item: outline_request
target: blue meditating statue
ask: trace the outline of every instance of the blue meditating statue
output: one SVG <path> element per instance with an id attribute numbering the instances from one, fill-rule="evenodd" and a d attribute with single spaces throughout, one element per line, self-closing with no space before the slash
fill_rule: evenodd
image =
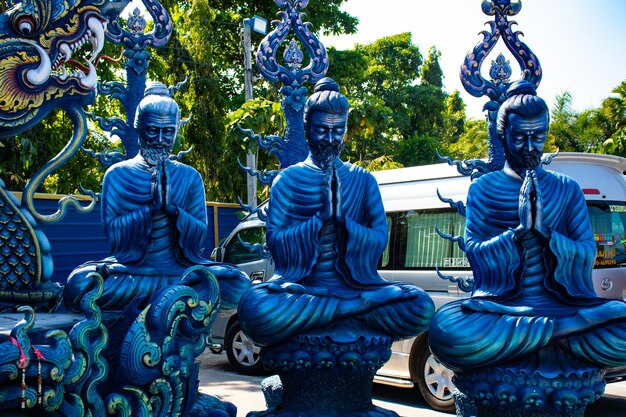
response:
<path id="1" fill-rule="evenodd" d="M 269 201 L 266 241 L 276 263 L 276 275 L 268 282 L 255 286 L 245 293 L 239 308 L 242 329 L 258 343 L 273 344 L 297 334 L 326 327 L 349 318 L 358 318 L 370 328 L 399 339 L 415 335 L 424 329 L 433 313 L 433 303 L 424 291 L 412 285 L 388 282 L 377 274 L 377 263 L 387 243 L 387 227 L 385 213 L 376 181 L 369 172 L 339 159 L 347 127 L 349 104 L 333 80 L 325 77 L 316 84 L 315 91 L 305 105 L 305 127 L 310 153 L 306 160 L 286 169 L 274 180 Z"/>
<path id="2" fill-rule="evenodd" d="M 467 200 L 466 252 L 474 273 L 474 290 L 471 298 L 447 304 L 436 313 L 430 326 L 429 339 L 432 351 L 443 363 L 457 372 L 457 386 L 485 402 L 492 401 L 510 408 L 515 402 L 528 412 L 543 412 L 547 414 L 511 414 L 516 415 L 577 415 L 603 388 L 602 375 L 588 370 L 612 367 L 626 364 L 626 303 L 620 300 L 600 299 L 594 292 L 591 278 L 596 248 L 583 193 L 571 178 L 542 168 L 542 155 L 549 128 L 549 113 L 546 103 L 536 95 L 533 85 L 523 80 L 512 84 L 498 114 L 498 134 L 504 148 L 506 160 L 504 169 L 486 174 L 472 183 Z M 569 387 L 564 381 L 575 374 L 588 382 L 586 388 L 564 401 L 558 388 Z M 529 386 L 514 388 L 505 384 L 503 375 L 516 369 L 523 374 Z M 557 383 L 540 384 L 532 391 L 524 391 L 542 378 L 550 382 L 550 375 L 559 375 Z M 477 383 L 480 379 L 469 374 L 483 372 L 490 389 Z M 478 415 L 503 415 L 500 410 L 490 414 L 483 412 Z"/>
<path id="3" fill-rule="evenodd" d="M 179 105 L 170 97 L 167 86 L 154 82 L 147 85 L 144 96 L 137 109 L 135 125 L 139 138 L 139 154 L 133 158 L 114 165 L 105 173 L 102 198 L 102 219 L 112 255 L 104 260 L 87 262 L 72 272 L 63 293 L 64 303 L 69 310 L 78 311 L 81 299 L 89 285 L 86 275 L 99 269 L 104 275 L 104 292 L 98 303 L 103 310 L 122 310 L 134 299 L 149 296 L 162 287 L 179 283 L 184 276 L 188 282 L 194 282 L 193 276 L 211 271 L 219 280 L 222 308 L 234 308 L 244 290 L 251 285 L 246 275 L 234 266 L 213 263 L 202 257 L 200 251 L 207 229 L 206 208 L 203 182 L 199 173 L 190 166 L 171 160 L 170 156 L 180 123 Z"/>
<path id="4" fill-rule="evenodd" d="M 332 79 L 324 78 L 315 85 L 314 92 L 305 104 L 304 125 L 310 152 L 307 159 L 282 171 L 274 181 L 270 193 L 266 240 L 276 264 L 276 274 L 270 281 L 255 286 L 246 291 L 239 305 L 239 317 L 242 328 L 255 342 L 268 345 L 262 356 L 266 363 L 277 369 L 283 384 L 282 402 L 273 415 L 342 415 L 365 415 L 373 409 L 370 396 L 373 374 L 389 358 L 391 341 L 418 334 L 425 329 L 434 312 L 433 302 L 424 291 L 412 285 L 388 282 L 377 274 L 377 263 L 387 243 L 387 224 L 379 189 L 373 176 L 363 169 L 339 160 L 347 127 L 349 102 Z M 379 410 L 370 415 L 394 415 Z"/>

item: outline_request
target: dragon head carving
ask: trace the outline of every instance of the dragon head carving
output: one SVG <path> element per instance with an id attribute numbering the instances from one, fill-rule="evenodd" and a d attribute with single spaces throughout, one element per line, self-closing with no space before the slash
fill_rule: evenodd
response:
<path id="1" fill-rule="evenodd" d="M 14 135 L 35 126 L 55 107 L 64 108 L 71 104 L 82 105 L 90 104 L 95 96 L 97 81 L 96 66 L 100 52 L 104 46 L 107 23 L 117 18 L 130 0 L 24 0 L 20 2 L 12 2 L 13 6 L 0 16 L 0 138 Z"/>

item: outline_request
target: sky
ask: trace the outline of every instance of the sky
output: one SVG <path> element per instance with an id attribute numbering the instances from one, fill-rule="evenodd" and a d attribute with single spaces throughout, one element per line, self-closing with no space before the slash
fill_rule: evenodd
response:
<path id="1" fill-rule="evenodd" d="M 537 93 L 552 107 L 555 97 L 567 90 L 571 93 L 573 109 L 579 111 L 600 106 L 602 102 L 620 82 L 626 79 L 626 0 L 523 0 L 521 12 L 508 20 L 515 20 L 518 24 L 515 28 L 525 34 L 520 38 L 537 55 L 543 70 L 543 78 Z M 320 38 L 326 47 L 333 46 L 339 49 L 352 49 L 355 43 L 368 44 L 382 37 L 411 31 L 413 41 L 424 57 L 433 44 L 441 53 L 440 64 L 444 74 L 444 88 L 448 93 L 458 89 L 467 105 L 466 114 L 472 118 L 483 118 L 482 106 L 488 99 L 471 97 L 463 88 L 457 74 L 466 55 L 482 38 L 478 33 L 489 28 L 484 22 L 492 19 L 481 11 L 481 0 L 447 0 L 443 1 L 421 0 L 349 0 L 340 8 L 359 19 L 358 34 Z M 510 61 L 513 71 L 512 81 L 518 79 L 521 70 L 501 39 L 483 64 L 483 74 L 485 78 L 491 62 L 502 51 Z"/>

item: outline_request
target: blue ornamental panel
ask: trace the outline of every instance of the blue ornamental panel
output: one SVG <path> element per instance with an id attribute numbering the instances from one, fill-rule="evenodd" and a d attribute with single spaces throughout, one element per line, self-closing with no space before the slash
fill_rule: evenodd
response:
<path id="1" fill-rule="evenodd" d="M 143 2 L 154 23 L 153 29 L 149 32 L 145 32 L 147 23 L 137 7 L 128 19 L 126 29 L 121 26 L 117 20 L 109 26 L 106 34 L 109 41 L 124 47 L 124 64 L 126 71 L 126 84 L 115 81 L 106 81 L 98 84 L 98 93 L 120 101 L 124 108 L 126 116 L 125 120 L 118 118 L 103 118 L 96 115 L 90 115 L 103 130 L 110 132 L 121 139 L 126 153 L 105 153 L 97 156 L 103 166 L 107 167 L 117 162 L 134 157 L 138 152 L 138 137 L 133 125 L 136 110 L 145 89 L 150 56 L 147 47 L 159 48 L 167 44 L 173 29 L 170 17 L 167 12 L 157 0 L 144 0 Z"/>

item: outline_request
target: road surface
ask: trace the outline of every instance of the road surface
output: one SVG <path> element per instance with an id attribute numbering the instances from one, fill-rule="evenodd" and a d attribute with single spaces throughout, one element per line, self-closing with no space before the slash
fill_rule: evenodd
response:
<path id="1" fill-rule="evenodd" d="M 249 411 L 262 411 L 266 409 L 264 398 L 259 385 L 266 376 L 250 376 L 240 375 L 230 366 L 225 353 L 214 354 L 208 350 L 201 356 L 200 391 L 204 393 L 214 395 L 225 401 L 233 402 L 238 408 L 237 417 L 245 417 Z M 403 417 L 450 417 L 452 415 L 434 411 L 426 405 L 416 390 L 391 387 L 377 384 L 373 386 L 373 399 L 375 404 L 384 408 L 393 410 Z M 626 417 L 626 382 L 608 384 L 604 397 L 588 408 L 585 417 Z"/>

